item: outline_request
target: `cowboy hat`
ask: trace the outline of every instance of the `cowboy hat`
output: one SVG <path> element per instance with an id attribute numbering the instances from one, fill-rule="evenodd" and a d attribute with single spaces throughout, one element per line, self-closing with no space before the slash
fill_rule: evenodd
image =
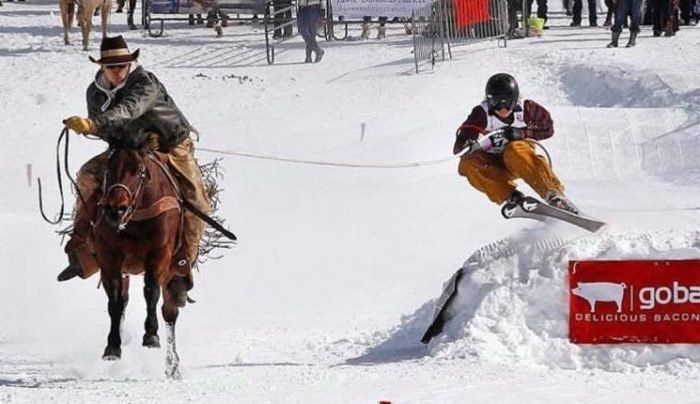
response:
<path id="1" fill-rule="evenodd" d="M 140 49 L 138 49 L 132 53 L 130 53 L 127 45 L 123 37 L 121 35 L 114 37 L 103 37 L 100 48 L 100 59 L 96 59 L 91 56 L 88 56 L 91 62 L 106 66 L 111 65 L 116 65 L 129 63 L 134 61 L 138 58 Z"/>

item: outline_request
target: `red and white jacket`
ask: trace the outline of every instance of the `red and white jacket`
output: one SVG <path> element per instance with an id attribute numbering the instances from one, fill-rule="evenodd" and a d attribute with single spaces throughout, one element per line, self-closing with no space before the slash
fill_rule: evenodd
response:
<path id="1" fill-rule="evenodd" d="M 517 103 L 510 116 L 506 119 L 501 119 L 496 113 L 491 111 L 486 101 L 479 105 L 474 107 L 467 119 L 458 129 L 456 133 L 456 139 L 453 151 L 456 154 L 463 150 L 468 140 L 477 140 L 480 134 L 484 134 L 507 126 L 511 126 L 517 128 L 524 128 L 528 129 L 527 135 L 531 138 L 537 140 L 542 140 L 550 137 L 554 134 L 553 122 L 548 111 L 542 106 L 531 100 L 526 100 L 521 104 Z"/>

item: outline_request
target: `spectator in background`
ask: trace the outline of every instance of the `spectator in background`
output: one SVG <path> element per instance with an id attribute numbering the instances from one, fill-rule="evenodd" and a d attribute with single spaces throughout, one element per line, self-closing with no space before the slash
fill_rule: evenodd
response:
<path id="1" fill-rule="evenodd" d="M 271 0 L 274 7 L 274 29 L 273 39 L 279 39 L 283 37 L 291 37 L 293 34 L 293 28 L 291 24 L 284 26 L 283 30 L 280 26 L 291 21 L 292 15 L 291 7 L 292 5 L 291 0 Z M 280 13 L 280 12 L 286 8 L 290 8 L 288 10 Z"/>
<path id="2" fill-rule="evenodd" d="M 680 17 L 682 21 L 683 25 L 691 25 L 693 17 L 693 9 L 695 4 L 695 0 L 681 0 L 680 5 Z"/>
<path id="3" fill-rule="evenodd" d="M 609 48 L 618 47 L 618 43 L 622 30 L 623 24 L 629 13 L 631 17 L 630 26 L 630 37 L 626 47 L 632 47 L 636 45 L 636 38 L 640 30 L 640 17 L 642 2 L 642 0 L 618 0 L 618 4 L 615 16 L 615 22 L 612 28 L 612 41 L 606 46 Z"/>
<path id="4" fill-rule="evenodd" d="M 571 0 L 562 0 L 561 4 L 561 8 L 563 8 L 567 16 L 568 15 L 570 18 L 573 14 L 571 11 Z"/>
<path id="5" fill-rule="evenodd" d="M 582 13 L 582 0 L 574 0 L 573 9 L 573 16 L 572 21 L 570 25 L 572 27 L 581 27 Z M 588 5 L 588 9 L 589 25 L 592 27 L 597 27 L 597 8 L 596 0 L 587 0 Z"/>
<path id="6" fill-rule="evenodd" d="M 616 8 L 616 0 L 605 0 L 605 3 L 607 10 L 606 18 L 603 24 L 603 26 L 608 27 L 612 25 L 612 23 L 614 16 L 614 12 Z"/>
<path id="7" fill-rule="evenodd" d="M 562 2 L 562 6 L 565 11 L 566 16 L 571 16 L 573 15 L 572 10 L 572 1 L 570 0 L 563 0 Z"/>
<path id="8" fill-rule="evenodd" d="M 654 0 L 643 0 L 642 8 L 643 12 L 641 14 L 641 20 L 640 25 L 653 25 L 654 5 Z"/>
<path id="9" fill-rule="evenodd" d="M 680 18 L 681 4 L 680 0 L 672 0 L 669 2 L 670 14 L 670 18 L 671 20 L 669 25 L 667 22 L 667 29 L 671 30 L 672 33 L 668 36 L 675 36 L 676 32 L 678 32 L 680 27 Z M 668 34 L 668 30 L 666 31 Z"/>
<path id="10" fill-rule="evenodd" d="M 188 25 L 194 25 L 195 23 L 195 14 L 189 14 L 188 17 Z M 200 14 L 196 14 L 197 20 L 197 24 L 202 24 L 204 23 L 201 12 Z"/>
<path id="11" fill-rule="evenodd" d="M 537 7 L 537 17 L 540 18 L 544 20 L 545 25 L 544 29 L 548 29 L 548 27 L 546 27 L 547 17 L 547 13 L 548 9 L 547 4 L 547 0 L 536 0 Z M 535 0 L 529 0 L 529 6 L 527 16 L 529 17 L 531 13 L 532 6 L 535 1 Z"/>
<path id="12" fill-rule="evenodd" d="M 366 15 L 363 19 L 362 30 L 360 38 L 364 40 L 369 39 L 370 35 L 370 29 L 371 17 Z M 384 39 L 386 36 L 386 29 L 385 25 L 389 17 L 379 17 L 378 21 L 379 25 L 376 39 Z"/>
<path id="13" fill-rule="evenodd" d="M 188 23 L 190 25 L 194 25 L 195 21 L 195 14 L 197 18 L 197 24 L 203 24 L 204 22 L 202 14 L 206 13 L 208 8 L 212 7 L 214 0 L 192 0 L 192 6 L 190 9 L 191 14 L 189 14 Z"/>
<path id="14" fill-rule="evenodd" d="M 507 37 L 510 39 L 524 38 L 525 34 L 523 30 L 519 30 L 520 19 L 518 17 L 518 12 L 522 12 L 523 5 L 522 0 L 507 0 L 509 29 L 508 27 Z"/>
<path id="15" fill-rule="evenodd" d="M 321 61 L 325 52 L 320 47 L 316 39 L 317 28 L 321 13 L 321 0 L 297 0 L 298 7 L 297 14 L 297 19 L 298 29 L 306 44 L 306 54 L 305 63 L 312 63 L 312 53 L 316 53 L 313 62 L 317 63 Z"/>

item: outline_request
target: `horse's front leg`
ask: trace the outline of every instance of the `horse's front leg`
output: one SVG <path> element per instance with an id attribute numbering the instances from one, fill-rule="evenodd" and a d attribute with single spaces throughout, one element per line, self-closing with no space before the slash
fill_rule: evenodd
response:
<path id="1" fill-rule="evenodd" d="M 108 312 L 110 316 L 111 323 L 107 346 L 102 357 L 105 360 L 113 360 L 120 359 L 121 355 L 121 342 L 120 329 L 125 307 L 128 301 L 128 278 L 123 279 L 121 275 L 118 271 L 114 271 L 110 277 L 103 277 L 102 281 L 106 293 L 108 297 Z"/>
<path id="2" fill-rule="evenodd" d="M 96 8 L 91 8 L 85 7 L 81 14 L 82 26 L 83 50 L 88 52 L 89 46 L 90 34 L 92 26 L 92 14 Z"/>
<path id="3" fill-rule="evenodd" d="M 157 282 L 155 275 L 152 270 L 146 270 L 144 277 L 144 296 L 146 301 L 147 311 L 147 315 L 145 323 L 145 333 L 143 339 L 143 346 L 153 348 L 159 348 L 160 346 L 159 338 L 157 333 L 158 329 L 158 320 L 156 311 L 156 307 L 160 296 L 160 288 Z"/>
<path id="4" fill-rule="evenodd" d="M 180 379 L 181 375 L 179 368 L 179 357 L 176 349 L 175 326 L 179 312 L 178 307 L 170 287 L 170 283 L 173 277 L 174 272 L 171 268 L 172 262 L 172 248 L 169 246 L 159 250 L 153 254 L 149 267 L 154 269 L 154 276 L 158 283 L 162 288 L 163 302 L 161 310 L 163 318 L 166 324 L 166 336 L 167 340 L 166 353 L 166 377 L 173 379 Z"/>
<path id="5" fill-rule="evenodd" d="M 175 326 L 179 312 L 179 309 L 171 292 L 169 287 L 163 287 L 163 299 L 162 312 L 163 318 L 166 324 L 167 341 L 166 364 L 166 377 L 173 379 L 181 379 L 181 374 L 179 370 L 179 357 L 176 348 Z"/>
<path id="6" fill-rule="evenodd" d="M 175 327 L 175 323 L 166 323 L 167 346 L 166 359 L 166 366 L 165 375 L 170 379 L 180 380 L 182 376 L 179 367 L 180 360 L 176 348 Z M 177 310 L 177 306 L 175 306 L 175 310 Z"/>
<path id="7" fill-rule="evenodd" d="M 72 23 L 74 10 L 74 6 L 72 2 L 69 2 L 65 0 L 61 0 L 59 3 L 62 22 L 64 30 L 64 45 L 70 45 L 69 33 L 72 27 Z"/>
<path id="8" fill-rule="evenodd" d="M 106 37 L 108 33 L 109 25 L 109 19 L 111 12 L 112 2 L 110 0 L 102 2 L 101 18 L 102 38 Z"/>
<path id="9" fill-rule="evenodd" d="M 166 324 L 167 334 L 166 372 L 166 377 L 174 379 L 180 379 L 181 375 L 179 368 L 179 357 L 176 348 L 176 340 L 175 327 L 179 312 L 179 303 L 173 289 L 179 289 L 173 287 L 173 282 L 182 282 L 184 278 L 177 276 L 173 276 L 168 282 L 164 282 L 163 293 L 163 299 L 162 312 L 163 318 Z M 175 268 L 169 270 L 175 273 Z"/>

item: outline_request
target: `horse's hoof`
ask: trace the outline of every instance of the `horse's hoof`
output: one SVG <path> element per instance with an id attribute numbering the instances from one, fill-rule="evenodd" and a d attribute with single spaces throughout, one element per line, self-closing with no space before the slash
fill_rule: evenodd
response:
<path id="1" fill-rule="evenodd" d="M 141 344 L 145 347 L 152 348 L 160 348 L 160 344 L 158 335 L 154 334 L 148 335 L 150 334 L 146 334 L 143 338 L 143 344 Z"/>
<path id="2" fill-rule="evenodd" d="M 167 378 L 171 380 L 182 380 L 182 375 L 180 371 L 176 368 L 177 369 L 168 370 L 167 369 L 165 373 Z"/>
<path id="3" fill-rule="evenodd" d="M 106 361 L 110 361 L 119 360 L 121 357 L 121 348 L 119 347 L 115 347 L 107 346 L 102 357 L 102 359 Z"/>

